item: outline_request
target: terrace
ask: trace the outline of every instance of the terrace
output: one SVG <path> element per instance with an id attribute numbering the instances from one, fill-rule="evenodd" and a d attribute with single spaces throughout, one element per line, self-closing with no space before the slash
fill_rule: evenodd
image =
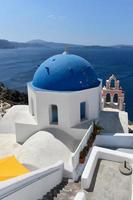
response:
<path id="1" fill-rule="evenodd" d="M 99 159 L 96 166 L 92 181 L 91 182 L 90 188 L 86 190 L 86 200 L 100 200 L 98 199 L 106 200 L 127 200 L 131 199 L 131 180 L 132 176 L 131 175 L 127 176 L 123 175 L 119 170 L 120 163 L 118 162 L 111 161 Z"/>

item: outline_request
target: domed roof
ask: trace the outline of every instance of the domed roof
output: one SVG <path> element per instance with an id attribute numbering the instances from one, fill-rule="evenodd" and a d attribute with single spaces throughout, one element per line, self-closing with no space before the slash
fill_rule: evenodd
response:
<path id="1" fill-rule="evenodd" d="M 63 53 L 63 54 L 56 55 L 51 57 L 42 63 L 35 73 L 33 78 L 32 85 L 37 88 L 41 89 L 57 91 L 75 91 L 97 87 L 99 84 L 96 74 L 94 70 L 91 66 L 89 62 L 81 57 L 76 55 Z"/>

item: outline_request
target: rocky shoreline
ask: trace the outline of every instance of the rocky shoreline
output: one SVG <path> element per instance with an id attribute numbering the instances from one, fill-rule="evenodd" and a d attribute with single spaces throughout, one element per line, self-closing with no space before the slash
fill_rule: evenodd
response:
<path id="1" fill-rule="evenodd" d="M 28 104 L 28 96 L 27 94 L 23 92 L 18 92 L 20 91 L 10 89 L 7 87 L 2 83 L 0 83 L 0 100 L 1 100 L 10 104 L 11 106 L 16 105 Z"/>

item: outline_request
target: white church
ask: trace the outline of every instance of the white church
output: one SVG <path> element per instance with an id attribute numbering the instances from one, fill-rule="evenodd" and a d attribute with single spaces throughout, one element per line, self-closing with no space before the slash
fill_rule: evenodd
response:
<path id="1" fill-rule="evenodd" d="M 97 77 L 93 69 L 89 63 L 84 59 L 78 56 L 69 54 L 65 52 L 63 54 L 57 55 L 50 58 L 43 62 L 37 70 L 33 78 L 32 82 L 28 83 L 28 92 L 29 106 L 27 111 L 25 114 L 25 119 L 22 121 L 18 119 L 15 125 L 15 131 L 18 142 L 23 143 L 28 138 L 36 132 L 42 130 L 47 130 L 58 133 L 62 135 L 64 134 L 70 136 L 75 140 L 81 140 L 85 133 L 84 128 L 84 123 L 88 124 L 87 123 L 98 118 L 100 110 L 101 93 L 102 83 Z M 76 132 L 77 127 L 81 127 L 77 130 Z M 23 124 L 23 130 L 21 129 Z M 25 134 L 22 133 L 25 132 Z"/>
<path id="2" fill-rule="evenodd" d="M 133 162 L 132 149 L 133 139 L 132 134 L 128 134 L 128 114 L 123 110 L 108 107 L 104 108 L 104 104 L 102 94 L 102 80 L 98 78 L 93 68 L 89 62 L 82 57 L 64 52 L 64 53 L 50 57 L 41 64 L 35 73 L 32 81 L 27 84 L 29 105 L 16 105 L 7 110 L 6 114 L 0 120 L 0 176 L 5 181 L 0 181 L 0 199 L 9 200 L 21 200 L 54 199 L 54 197 L 47 197 L 47 192 L 50 196 L 50 191 L 62 182 L 64 176 L 68 179 L 72 185 L 70 189 L 73 190 L 73 197 L 69 199 L 82 200 L 93 199 L 98 199 L 97 194 L 94 189 L 94 196 L 88 192 L 98 160 L 106 160 L 109 162 L 115 162 L 120 163 L 126 160 L 131 167 Z M 104 128 L 100 135 L 93 138 L 94 127 L 97 122 Z M 132 192 L 129 193 L 126 188 L 125 195 L 125 199 L 129 200 Z M 87 149 L 84 161 L 80 159 L 85 149 Z M 80 186 L 76 191 L 75 186 L 80 177 Z M 1 171 L 6 169 L 6 165 L 14 170 Z M 60 192 L 56 195 L 56 199 L 61 199 Z M 6 159 L 2 169 L 1 165 L 2 159 Z M 17 165 L 13 162 L 17 162 L 19 171 L 13 167 Z M 104 200 L 105 191 L 102 191 L 103 199 Z M 117 189 L 120 192 L 123 186 Z M 10 160 L 13 156 L 16 160 Z M 112 194 L 114 192 L 112 184 Z M 104 174 L 103 178 L 107 179 Z M 64 197 L 64 200 L 69 198 Z M 117 197 L 117 200 L 122 199 Z M 90 145 L 92 139 L 94 140 Z M 64 193 L 69 196 L 70 194 Z M 1 175 L 2 171 L 4 175 Z M 132 176 L 130 172 L 129 176 Z"/>

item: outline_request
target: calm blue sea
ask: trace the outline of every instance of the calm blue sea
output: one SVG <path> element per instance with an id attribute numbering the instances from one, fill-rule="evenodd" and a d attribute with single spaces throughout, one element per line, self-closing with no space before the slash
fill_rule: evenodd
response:
<path id="1" fill-rule="evenodd" d="M 69 53 L 74 53 L 83 57 L 89 61 L 94 67 L 97 73 L 98 77 L 102 78 L 104 83 L 107 78 L 112 74 L 115 74 L 120 81 L 121 85 L 125 91 L 126 101 L 126 109 L 129 114 L 129 119 L 133 121 L 133 48 L 90 48 L 92 49 L 86 48 L 82 48 L 77 46 L 76 48 L 71 48 Z M 16 89 L 22 91 L 26 91 L 26 83 L 32 80 L 33 75 L 38 66 L 47 58 L 55 54 L 61 53 L 64 49 L 53 49 L 41 47 L 33 48 L 28 48 L 8 49 L 0 50 L 0 81 L 6 84 L 10 88 Z"/>

